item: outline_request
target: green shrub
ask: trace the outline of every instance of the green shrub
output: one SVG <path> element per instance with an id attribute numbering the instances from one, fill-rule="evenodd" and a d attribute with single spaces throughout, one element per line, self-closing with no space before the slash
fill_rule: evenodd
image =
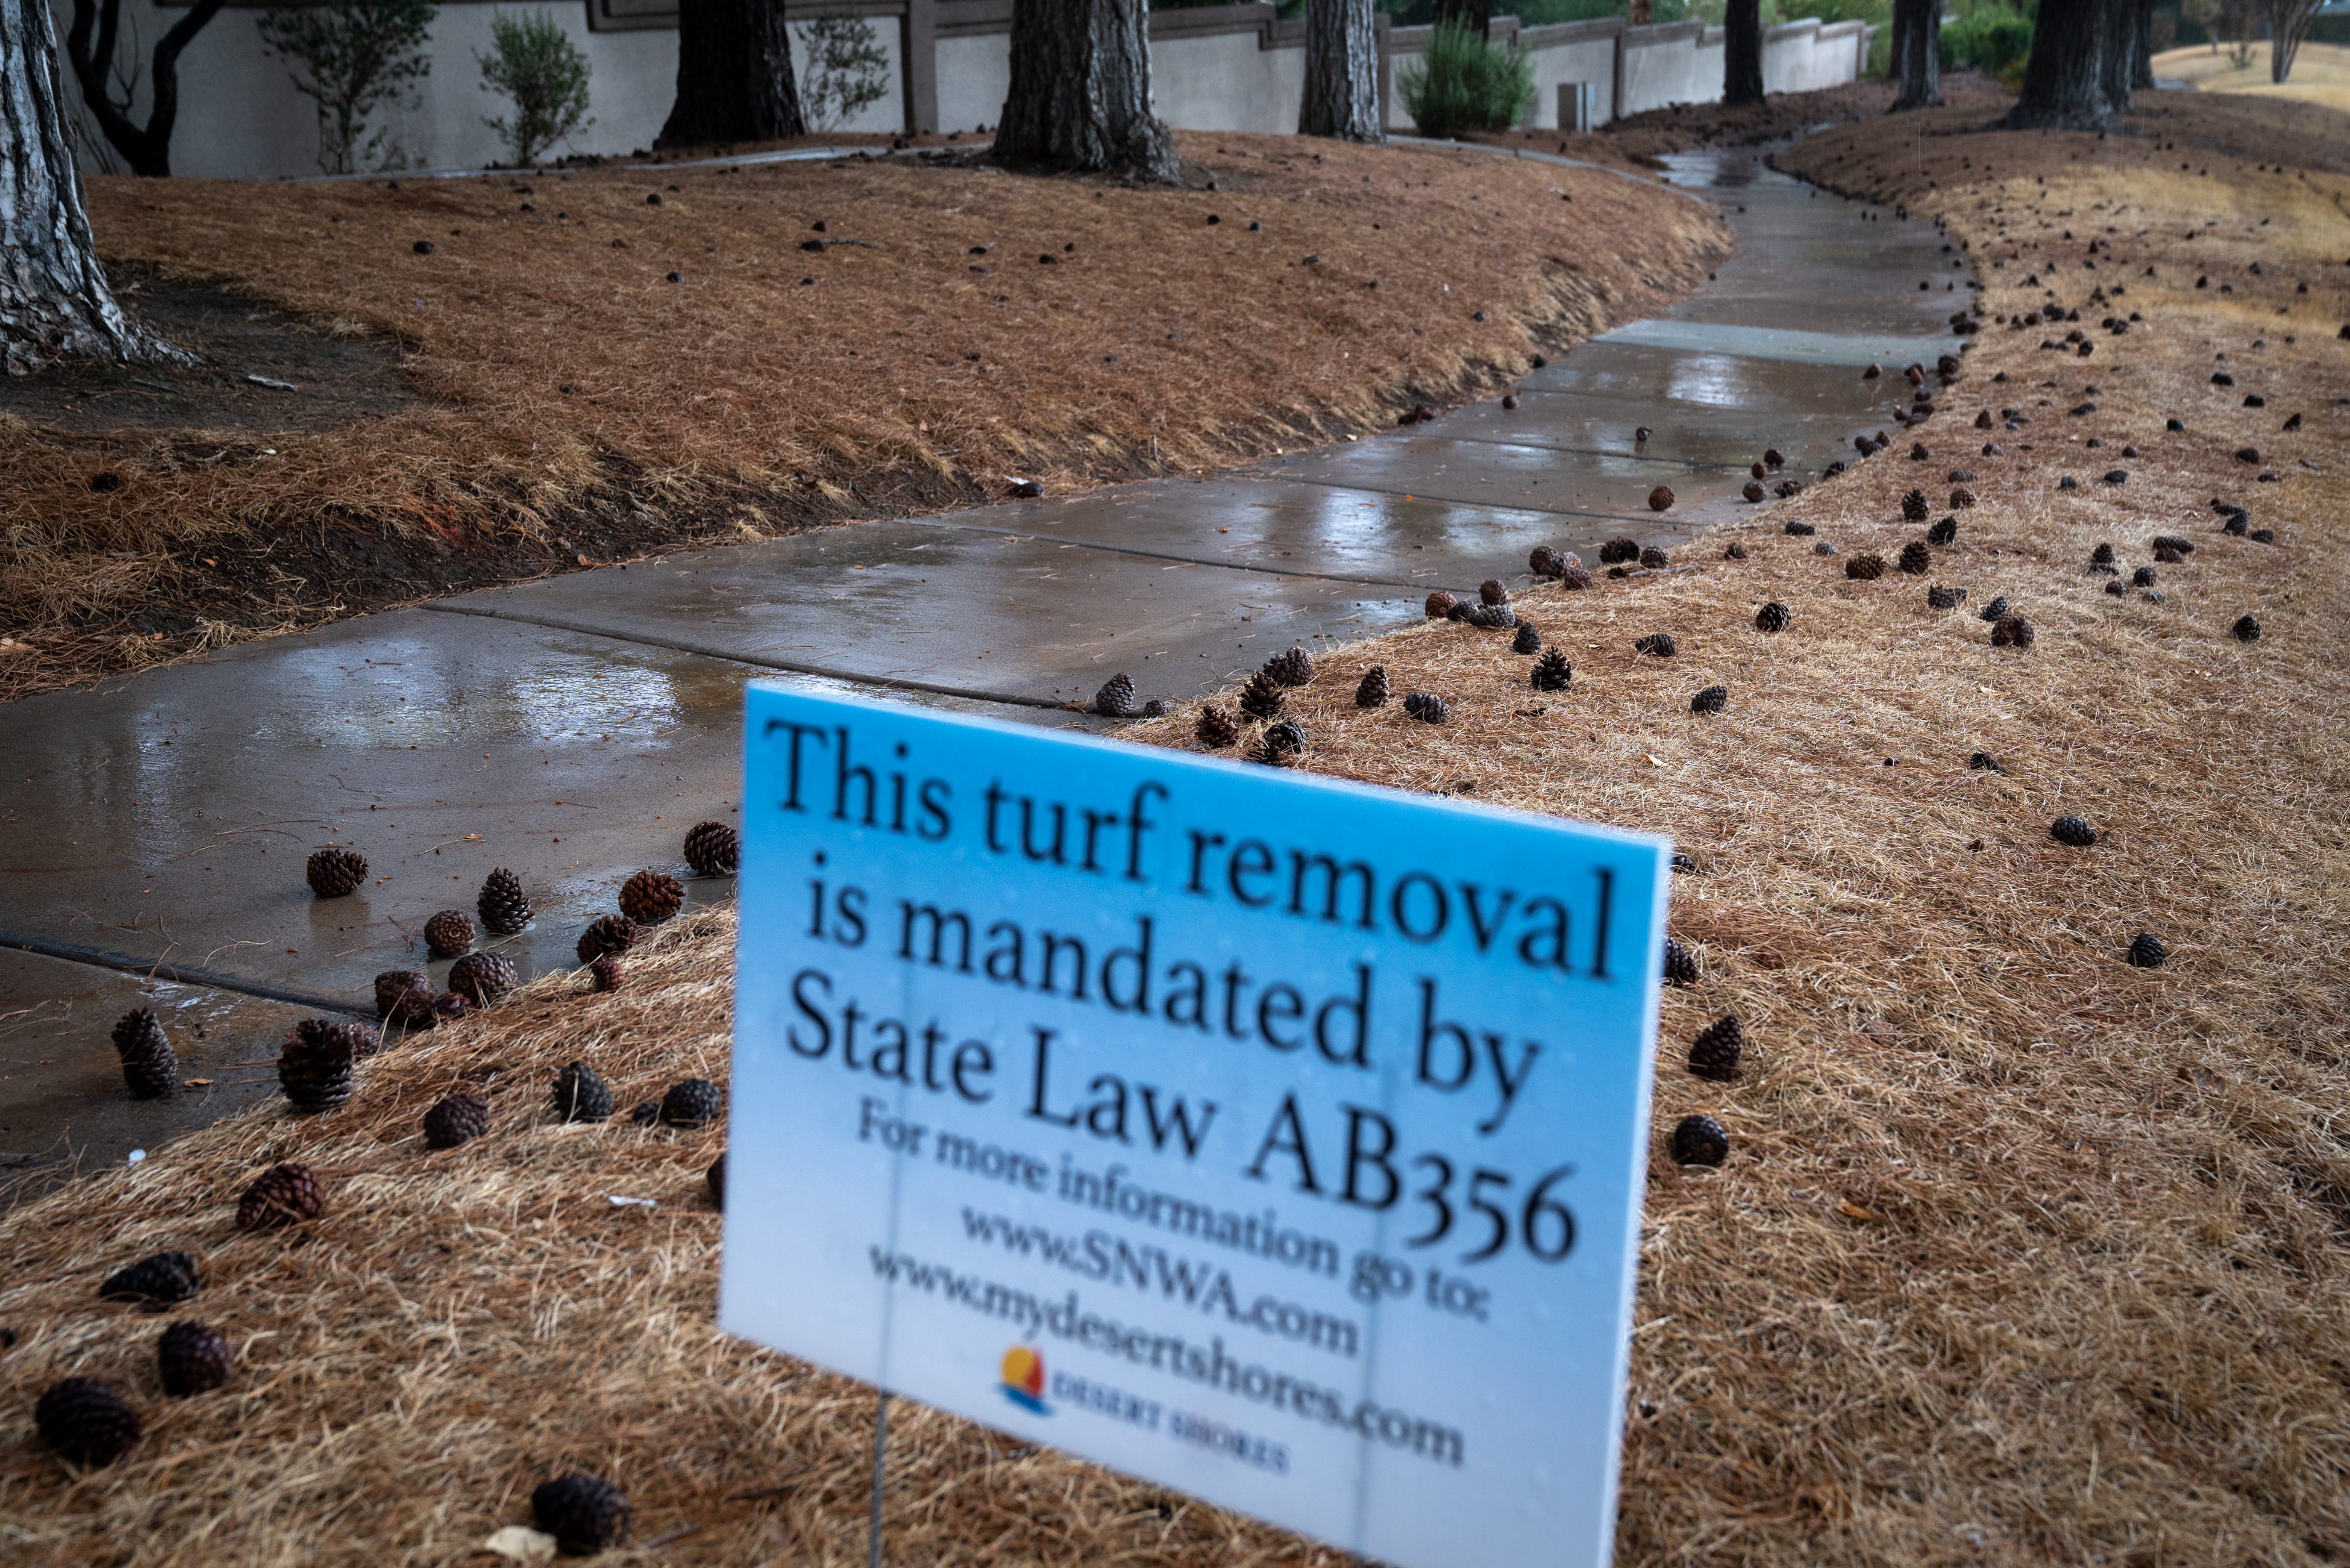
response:
<path id="1" fill-rule="evenodd" d="M 484 117 L 484 122 L 504 140 L 515 166 L 535 164 L 542 151 L 593 122 L 588 118 L 589 67 L 585 57 L 556 21 L 541 12 L 516 20 L 501 13 L 492 16 L 494 55 L 476 56 L 485 84 L 511 99 L 515 108 L 512 119 Z"/>
<path id="2" fill-rule="evenodd" d="M 431 60 L 422 51 L 437 8 L 424 0 L 344 0 L 333 5 L 265 11 L 255 21 L 264 47 L 288 62 L 296 89 L 313 99 L 318 122 L 322 171 L 350 174 L 363 165 L 397 169 L 405 161 L 397 144 L 386 149 L 387 130 L 369 131 L 369 122 L 379 109 L 416 100 L 415 84 L 429 74 Z"/>
<path id="3" fill-rule="evenodd" d="M 2000 5 L 1982 5 L 1964 11 L 1940 29 L 1940 59 L 1943 69 L 1970 67 L 1993 77 L 2002 76 L 2010 66 L 2029 57 L 2034 25 L 2030 16 Z"/>
<path id="4" fill-rule="evenodd" d="M 1427 54 L 1406 65 L 1397 75 L 1397 87 L 1414 122 L 1423 135 L 1442 138 L 1471 130 L 1504 130 L 1513 127 L 1531 107 L 1534 94 L 1532 59 L 1520 48 L 1486 40 L 1464 23 L 1447 21 L 1437 25 Z"/>

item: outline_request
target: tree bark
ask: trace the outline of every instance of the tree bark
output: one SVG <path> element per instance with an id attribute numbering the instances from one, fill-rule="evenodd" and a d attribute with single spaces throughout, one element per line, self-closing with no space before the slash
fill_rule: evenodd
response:
<path id="1" fill-rule="evenodd" d="M 2132 83 L 2134 90 L 2152 90 L 2155 85 L 2151 63 L 2152 56 L 2152 0 L 2138 0 L 2138 15 L 2136 26 L 2136 45 Z"/>
<path id="2" fill-rule="evenodd" d="M 1909 9 L 1896 1 L 1890 15 L 1889 28 L 1888 77 L 1898 82 L 1900 77 L 1902 61 L 1906 48 L 1908 19 L 1910 14 Z"/>
<path id="3" fill-rule="evenodd" d="M 1150 65 L 1144 0 L 1014 0 L 1011 45 L 1011 80 L 992 156 L 1005 166 L 1077 171 L 1119 171 L 1137 179 L 1172 182 L 1180 168 L 1170 132 L 1152 112 Z"/>
<path id="4" fill-rule="evenodd" d="M 2110 122 L 2111 111 L 2106 90 L 2104 62 L 2107 40 L 2106 13 L 2111 0 L 2042 0 L 2019 100 L 2002 123 L 2007 129 L 2103 129 Z"/>
<path id="5" fill-rule="evenodd" d="M 677 86 L 673 106 L 656 145 L 663 148 L 724 142 L 783 140 L 806 133 L 794 76 L 782 0 L 680 0 Z"/>
<path id="6" fill-rule="evenodd" d="M 1464 24 L 1472 28 L 1481 38 L 1490 39 L 1491 21 L 1492 11 L 1492 0 L 1437 0 L 1433 20 L 1439 24 L 1450 20 Z"/>
<path id="7" fill-rule="evenodd" d="M 1729 105 L 1758 104 L 1763 101 L 1762 48 L 1760 0 L 1728 0 L 1725 15 L 1725 75 L 1723 101 Z"/>
<path id="8" fill-rule="evenodd" d="M 1371 0 L 1308 0 L 1305 87 L 1299 133 L 1367 142 L 1384 142 L 1386 134 L 1379 114 L 1377 30 Z"/>
<path id="9" fill-rule="evenodd" d="M 75 0 L 67 49 L 87 108 L 107 139 L 139 177 L 169 177 L 169 147 L 177 117 L 177 59 L 195 36 L 221 9 L 225 0 L 200 0 L 159 41 L 151 60 L 151 110 L 143 129 L 130 115 L 130 103 L 113 97 L 111 73 L 115 65 L 120 0 Z"/>
<path id="10" fill-rule="evenodd" d="M 2279 85 L 2287 83 L 2299 49 L 2316 14 L 2319 0 L 2265 0 L 2271 27 L 2272 83 Z"/>
<path id="11" fill-rule="evenodd" d="M 2101 62 L 2104 91 L 2107 112 L 2114 116 L 2131 110 L 2139 56 L 2148 29 L 2148 9 L 2143 0 L 2106 0 L 2104 8 L 2105 40 Z"/>
<path id="12" fill-rule="evenodd" d="M 1939 10 L 1941 0 L 1895 0 L 1896 35 L 1898 44 L 1891 64 L 1900 88 L 1892 110 L 1902 111 L 1938 107 L 1941 102 L 1939 90 Z"/>
<path id="13" fill-rule="evenodd" d="M 51 18 L 47 0 L 0 0 L 0 359 L 8 374 L 26 374 L 60 355 L 85 355 L 128 362 L 140 359 L 192 364 L 193 358 L 128 319 L 115 300 L 97 255 L 72 154 Z"/>

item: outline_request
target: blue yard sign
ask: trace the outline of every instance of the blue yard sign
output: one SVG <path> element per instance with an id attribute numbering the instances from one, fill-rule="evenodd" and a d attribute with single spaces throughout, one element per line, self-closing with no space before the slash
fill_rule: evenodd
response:
<path id="1" fill-rule="evenodd" d="M 1405 1568 L 1603 1563 L 1609 1558 L 1649 1113 L 1669 850 L 1665 840 L 1203 757 L 864 701 L 754 685 L 747 699 L 739 969 L 722 1319 L 726 1330 L 904 1395 Z"/>

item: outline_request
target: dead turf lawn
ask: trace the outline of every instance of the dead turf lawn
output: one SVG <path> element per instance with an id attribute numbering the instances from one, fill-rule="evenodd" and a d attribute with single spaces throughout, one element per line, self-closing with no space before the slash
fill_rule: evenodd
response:
<path id="1" fill-rule="evenodd" d="M 1927 166 L 1859 126 L 1805 142 L 1788 165 L 1945 219 L 1983 269 L 1989 325 L 1933 418 L 1882 455 L 1681 553 L 1695 572 L 1521 594 L 1518 607 L 1576 667 L 1569 691 L 1535 693 L 1506 636 L 1439 623 L 1332 653 L 1294 701 L 1318 771 L 1671 833 L 1699 868 L 1676 881 L 1673 924 L 1704 976 L 1667 994 L 1617 1560 L 1634 1563 L 2323 1563 L 2350 1553 L 2350 1158 L 2338 1116 L 2345 1083 L 2345 640 L 2350 284 L 2336 175 L 2157 169 L 2123 138 L 1964 136 L 1929 118 Z M 625 1105 L 725 1062 L 730 938 L 723 914 L 667 929 L 614 997 L 553 977 L 488 1015 L 379 1057 L 351 1108 L 314 1123 L 266 1107 L 1 1217 L 0 1321 L 23 1335 L 0 1366 L 0 1514 L 24 1563 L 445 1563 L 525 1511 L 531 1484 L 572 1465 L 608 1473 L 636 1498 L 642 1562 L 840 1563 L 862 1553 L 870 1395 L 713 1331 L 718 1226 L 699 1186 L 719 1137 L 550 1125 L 544 1083 L 567 1060 L 597 1062 Z M 1183 1499 L 908 1407 L 892 1438 L 891 1560 L 960 1564 L 1330 1564 L 1339 1558 Z M 198 1251 L 209 1282 L 193 1309 L 238 1344 L 239 1381 L 191 1402 L 160 1398 L 151 1360 L 160 1321 L 95 1301 L 100 1274 L 167 1245 Z M 153 1423 L 124 1464 L 78 1475 L 29 1443 L 34 1395 L 68 1372 L 116 1379 Z M 228 1205 L 257 1168 L 292 1157 L 329 1174 L 334 1211 L 289 1237 L 236 1237 Z M 1849 582 L 1844 563 L 1917 539 L 1898 503 L 1916 485 L 1960 524 L 1926 575 Z M 460 1083 L 490 1095 L 492 1134 L 452 1154 L 421 1149 L 417 1116 Z M 1725 1087 L 1679 1071 L 1690 1037 L 1724 1012 L 1746 1021 L 1750 1071 Z M 1350 701 L 1370 664 L 1453 705 L 1441 728 Z M 1734 1152 L 1720 1171 L 1675 1168 L 1662 1138 L 1699 1107 L 1728 1124 Z M 2118 598 L 2087 567 L 2095 544 L 2113 544 L 2126 585 L 2164 534 L 2198 548 Z M 2038 629 L 2028 653 L 1990 648 L 1979 607 L 2003 594 Z M 2245 504 L 2273 545 L 2224 535 L 2212 496 Z M 2073 813 L 2099 829 L 2094 848 L 2054 844 L 2049 820 Z M 2122 961 L 2140 930 L 2168 944 L 2165 969 Z M 1191 711 L 1128 734 L 1189 745 Z M 1973 469 L 1979 506 L 1945 508 L 1956 467 Z M 1636 658 L 1632 637 L 1669 629 L 1677 658 Z M 1780 531 L 1790 514 L 1814 521 L 1838 557 Z M 1727 712 L 1693 716 L 1691 694 L 1727 684 Z M 1792 607 L 1784 634 L 1752 628 L 1764 601 Z M 1932 583 L 1969 589 L 1962 609 L 1929 610 Z M 2082 321 L 2004 326 L 2060 303 Z M 2042 349 L 2078 327 L 2095 349 Z"/>
<path id="2" fill-rule="evenodd" d="M 1398 409 L 1451 400 L 1522 375 L 1533 355 L 1647 312 L 1700 281 L 1729 241 L 1705 204 L 1597 173 L 1451 151 L 1368 150 L 1316 139 L 1186 135 L 1187 189 L 1009 176 L 954 154 L 712 168 L 629 168 L 463 180 L 338 182 L 89 182 L 95 225 L 109 264 L 221 286 L 335 334 L 391 349 L 412 396 L 327 429 L 255 429 L 241 402 L 232 429 L 94 428 L 0 416 L 0 698 L 446 590 L 705 542 L 977 502 L 1027 476 L 1055 487 L 1220 465 L 1394 423 Z M 259 397 L 230 366 L 226 389 Z"/>

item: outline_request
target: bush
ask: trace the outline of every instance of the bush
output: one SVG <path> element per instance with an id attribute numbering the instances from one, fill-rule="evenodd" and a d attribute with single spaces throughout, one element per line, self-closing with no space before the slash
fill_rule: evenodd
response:
<path id="1" fill-rule="evenodd" d="M 1396 85 L 1417 128 L 1428 137 L 1450 137 L 1464 130 L 1503 130 L 1513 128 L 1531 107 L 1534 94 L 1532 61 L 1523 49 L 1489 41 L 1465 24 L 1450 21 L 1438 24 L 1426 55 L 1401 68 Z"/>
<path id="2" fill-rule="evenodd" d="M 872 24 L 858 16 L 821 16 L 802 27 L 800 40 L 807 66 L 800 79 L 803 117 L 810 131 L 836 130 L 847 123 L 861 109 L 888 98 L 893 86 L 889 57 Z"/>
<path id="3" fill-rule="evenodd" d="M 504 140 L 515 166 L 531 165 L 548 148 L 588 125 L 589 63 L 557 22 L 542 12 L 517 20 L 499 13 L 492 18 L 494 55 L 475 56 L 486 85 L 508 98 L 515 105 L 513 119 L 484 117 L 484 122 Z"/>
<path id="4" fill-rule="evenodd" d="M 386 130 L 368 134 L 367 122 L 378 109 L 414 98 L 414 84 L 430 73 L 430 59 L 421 52 L 437 9 L 424 0 L 343 0 L 342 4 L 265 11 L 255 21 L 265 48 L 296 66 L 290 73 L 298 91 L 314 99 L 320 132 L 319 167 L 327 173 L 351 173 L 366 161 L 378 168 L 400 166 L 403 158 L 396 145 L 386 151 Z"/>
<path id="5" fill-rule="evenodd" d="M 2002 77 L 2011 66 L 2028 59 L 2034 27 L 2031 17 L 2001 5 L 1984 5 L 1967 10 L 1940 28 L 1940 59 L 1943 69 L 1970 67 L 1990 76 Z"/>

